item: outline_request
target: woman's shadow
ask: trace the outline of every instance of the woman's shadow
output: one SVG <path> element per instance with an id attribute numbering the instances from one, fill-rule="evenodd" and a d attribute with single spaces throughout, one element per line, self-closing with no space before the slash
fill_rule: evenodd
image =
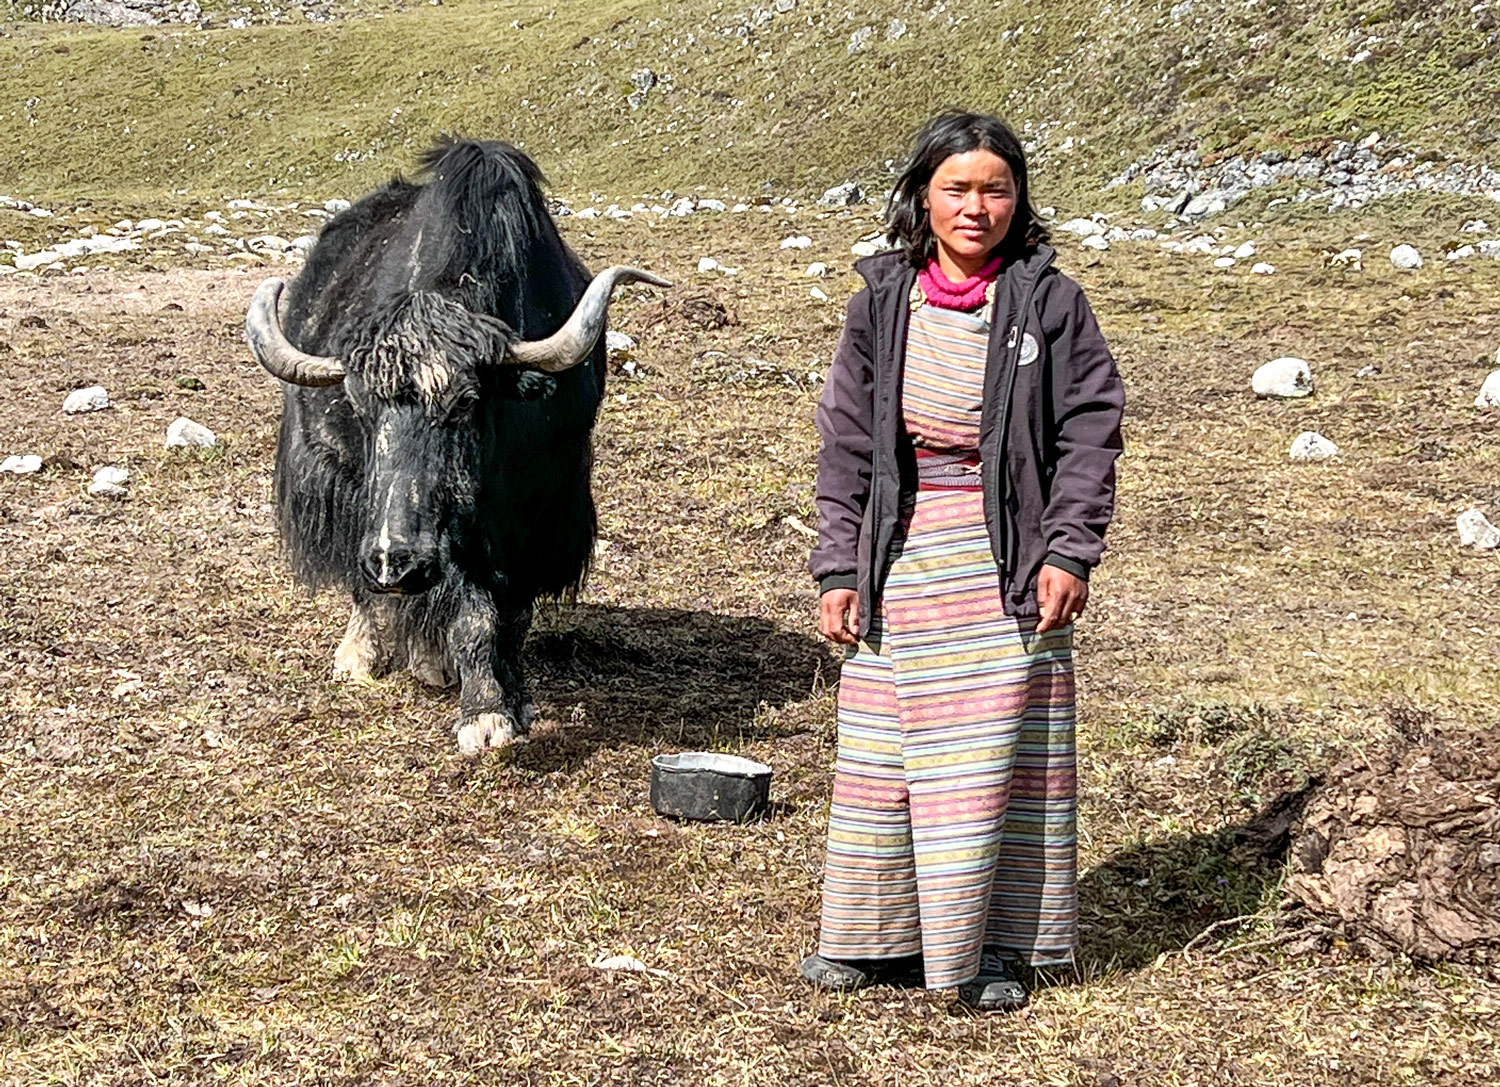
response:
<path id="1" fill-rule="evenodd" d="M 565 726 L 530 743 L 517 757 L 520 766 L 541 771 L 575 766 L 595 748 L 625 743 L 679 749 L 722 749 L 776 734 L 775 710 L 813 697 L 837 681 L 837 661 L 821 641 L 762 619 L 667 608 L 632 608 L 580 605 L 539 612 L 525 648 L 525 663 L 532 675 L 540 709 Z"/>

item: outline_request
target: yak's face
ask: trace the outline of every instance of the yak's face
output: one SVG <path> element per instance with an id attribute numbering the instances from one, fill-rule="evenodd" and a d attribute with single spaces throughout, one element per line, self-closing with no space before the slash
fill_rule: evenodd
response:
<path id="1" fill-rule="evenodd" d="M 409 297 L 379 325 L 370 341 L 349 351 L 344 392 L 365 429 L 367 454 L 363 487 L 364 527 L 358 551 L 362 573 L 370 589 L 385 593 L 418 594 L 436 585 L 450 567 L 455 546 L 465 539 L 473 523 L 481 437 L 476 415 L 480 399 L 482 370 L 503 354 L 509 330 L 500 322 L 474 314 L 437 295 L 423 293 Z"/>

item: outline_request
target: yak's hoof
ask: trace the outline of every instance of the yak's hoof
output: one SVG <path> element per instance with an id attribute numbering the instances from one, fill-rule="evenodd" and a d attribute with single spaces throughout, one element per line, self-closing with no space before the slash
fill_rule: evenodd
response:
<path id="1" fill-rule="evenodd" d="M 512 744 L 524 729 L 518 727 L 516 719 L 506 712 L 480 714 L 461 722 L 456 733 L 457 743 L 462 754 L 470 756 L 480 755 L 486 748 L 501 748 Z"/>

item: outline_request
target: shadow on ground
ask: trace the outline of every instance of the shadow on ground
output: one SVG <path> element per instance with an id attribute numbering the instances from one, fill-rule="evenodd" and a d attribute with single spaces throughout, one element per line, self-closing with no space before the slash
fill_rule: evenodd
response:
<path id="1" fill-rule="evenodd" d="M 772 711 L 809 699 L 837 678 L 837 662 L 820 641 L 761 619 L 676 609 L 581 606 L 540 613 L 526 646 L 525 659 L 540 708 L 566 727 L 535 739 L 517 757 L 528 769 L 545 770 L 576 762 L 597 747 L 628 743 L 711 749 L 770 737 L 779 730 Z"/>

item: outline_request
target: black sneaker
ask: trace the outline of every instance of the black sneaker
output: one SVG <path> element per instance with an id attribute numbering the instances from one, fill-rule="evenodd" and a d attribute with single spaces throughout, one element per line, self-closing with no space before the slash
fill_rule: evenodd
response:
<path id="1" fill-rule="evenodd" d="M 1029 993 L 1021 978 L 1023 966 L 1019 958 L 1010 953 L 988 947 L 982 950 L 979 974 L 971 981 L 958 987 L 959 1003 L 976 1011 L 1015 1011 L 1025 1007 L 1029 1000 Z"/>
<path id="2" fill-rule="evenodd" d="M 864 960 L 829 960 L 816 953 L 805 958 L 799 966 L 802 977 L 817 987 L 833 991 L 851 991 L 877 984 L 904 984 L 919 983 L 921 979 L 921 957 L 916 955 L 892 959 Z"/>

